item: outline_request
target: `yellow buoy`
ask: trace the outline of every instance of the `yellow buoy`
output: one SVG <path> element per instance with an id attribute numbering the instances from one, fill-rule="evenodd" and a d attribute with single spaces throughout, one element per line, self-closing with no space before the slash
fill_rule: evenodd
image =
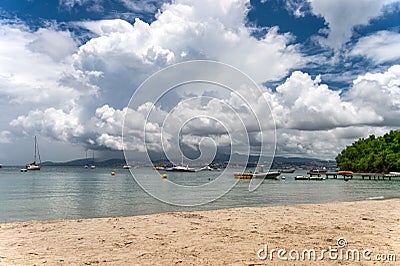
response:
<path id="1" fill-rule="evenodd" d="M 162 177 L 163 179 L 167 179 L 167 174 L 163 174 Z"/>
<path id="2" fill-rule="evenodd" d="M 114 176 L 115 174 L 114 170 L 113 172 L 112 170 L 111 175 Z"/>

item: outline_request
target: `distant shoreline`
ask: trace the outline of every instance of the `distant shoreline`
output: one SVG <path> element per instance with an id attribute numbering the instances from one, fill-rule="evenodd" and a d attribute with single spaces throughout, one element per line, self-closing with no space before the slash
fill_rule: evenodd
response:
<path id="1" fill-rule="evenodd" d="M 273 168 L 282 168 L 286 167 L 299 166 L 303 165 L 309 168 L 335 165 L 335 161 L 315 158 L 301 157 L 293 157 L 275 156 Z M 83 166 L 88 163 L 92 163 L 93 161 L 96 165 L 103 165 L 106 167 L 111 167 L 125 164 L 125 158 L 120 158 L 102 159 L 98 158 L 94 162 L 92 158 L 81 158 L 68 161 L 60 162 L 47 161 L 43 161 L 42 166 L 77 166 L 75 167 Z M 247 161 L 252 164 L 258 161 L 259 157 L 255 156 L 250 156 L 250 158 L 243 158 L 243 162 Z M 215 160 L 214 163 L 223 163 L 229 160 L 229 155 Z M 26 163 L 8 165 L 3 163 L 3 166 L 12 167 L 19 167 L 25 165 Z M 155 164 L 165 163 L 166 159 L 158 159 L 152 161 Z M 158 158 L 160 157 L 156 156 Z"/>

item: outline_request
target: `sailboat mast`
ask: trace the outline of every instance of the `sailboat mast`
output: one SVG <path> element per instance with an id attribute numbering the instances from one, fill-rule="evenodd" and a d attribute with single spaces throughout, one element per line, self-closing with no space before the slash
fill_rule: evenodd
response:
<path id="1" fill-rule="evenodd" d="M 34 136 L 34 163 L 36 163 L 36 151 L 37 141 L 36 136 Z"/>
<path id="2" fill-rule="evenodd" d="M 37 148 L 37 152 L 39 160 L 39 164 L 41 164 L 41 160 L 40 155 L 39 148 L 36 136 L 35 137 L 35 146 L 36 144 L 35 151 L 35 162 L 36 160 L 36 150 Z"/>

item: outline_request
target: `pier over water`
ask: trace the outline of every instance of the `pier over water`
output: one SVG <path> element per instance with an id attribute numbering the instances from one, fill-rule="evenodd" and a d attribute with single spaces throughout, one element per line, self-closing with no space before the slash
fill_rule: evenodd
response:
<path id="1" fill-rule="evenodd" d="M 399 181 L 400 179 L 400 174 L 396 174 L 370 173 L 360 173 L 358 172 L 354 173 L 350 173 L 346 171 L 345 172 L 347 173 L 335 172 L 316 172 L 310 171 L 307 173 L 310 177 L 315 176 L 325 176 L 327 180 L 330 176 L 334 179 L 338 179 L 338 177 L 345 180 L 351 179 L 355 178 L 363 180 L 395 180 Z"/>

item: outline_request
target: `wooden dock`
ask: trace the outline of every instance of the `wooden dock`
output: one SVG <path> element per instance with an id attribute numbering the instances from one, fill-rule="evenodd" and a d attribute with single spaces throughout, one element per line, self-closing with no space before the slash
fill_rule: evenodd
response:
<path id="1" fill-rule="evenodd" d="M 361 176 L 361 180 L 387 180 L 392 181 L 390 180 L 395 179 L 400 180 L 400 174 L 392 174 L 372 173 L 354 173 L 350 174 L 350 173 L 329 172 L 318 173 L 312 172 L 311 172 L 306 173 L 311 176 L 309 177 L 316 176 L 322 176 L 324 175 L 327 180 L 330 176 L 334 179 L 338 179 L 338 176 L 341 176 L 344 180 L 353 179 L 353 177 L 357 177 L 360 178 Z"/>

